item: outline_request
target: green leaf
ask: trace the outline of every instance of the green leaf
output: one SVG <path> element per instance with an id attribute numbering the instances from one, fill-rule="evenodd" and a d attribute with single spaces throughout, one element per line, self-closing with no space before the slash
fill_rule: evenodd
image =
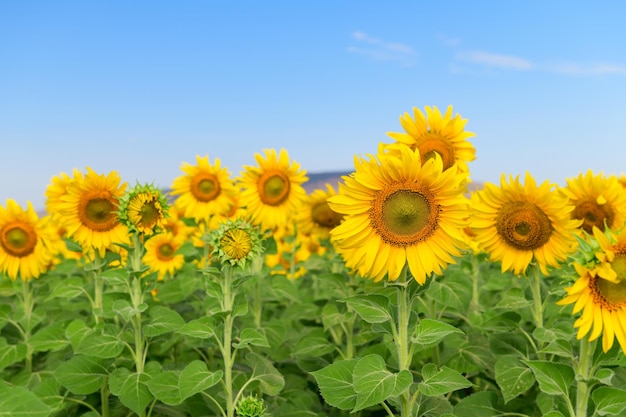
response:
<path id="1" fill-rule="evenodd" d="M 502 356 L 497 361 L 495 367 L 495 375 L 496 381 L 501 390 L 505 404 L 523 393 L 532 387 L 535 381 L 532 371 L 521 363 L 517 357 L 511 356 Z"/>
<path id="2" fill-rule="evenodd" d="M 113 302 L 112 306 L 112 310 L 118 314 L 125 322 L 129 322 L 134 315 L 139 312 L 132 306 L 128 300 L 122 299 L 118 299 Z"/>
<path id="3" fill-rule="evenodd" d="M 4 382 L 0 382 L 0 417 L 48 417 L 54 410 L 43 402 L 38 396 L 23 387 L 15 386 L 11 386 Z"/>
<path id="4" fill-rule="evenodd" d="M 270 347 L 266 337 L 262 332 L 253 328 L 246 328 L 241 331 L 240 337 L 240 341 L 237 343 L 233 343 L 233 346 L 238 349 L 244 348 L 250 345 L 262 347 Z"/>
<path id="5" fill-rule="evenodd" d="M 1 370 L 9 366 L 22 360 L 26 357 L 27 349 L 26 345 L 22 344 L 13 345 L 7 343 L 6 339 L 0 337 L 0 370 Z"/>
<path id="6" fill-rule="evenodd" d="M 153 306 L 150 311 L 149 314 L 151 318 L 150 322 L 144 326 L 144 335 L 148 337 L 152 337 L 174 331 L 183 327 L 186 323 L 179 313 L 169 308 L 161 306 Z"/>
<path id="7" fill-rule="evenodd" d="M 112 269 L 104 271 L 101 275 L 103 281 L 112 286 L 119 285 L 128 285 L 130 277 L 128 269 L 122 268 L 115 268 L 117 269 Z"/>
<path id="8" fill-rule="evenodd" d="M 100 358 L 117 358 L 124 348 L 124 345 L 122 341 L 115 336 L 103 333 L 102 334 L 94 333 L 88 335 L 80 341 L 75 351 L 77 353 Z"/>
<path id="9" fill-rule="evenodd" d="M 99 391 L 107 374 L 107 370 L 103 366 L 97 359 L 81 355 L 71 357 L 68 361 L 59 365 L 54 372 L 55 378 L 66 388 L 72 393 L 78 395 L 87 395 Z"/>
<path id="10" fill-rule="evenodd" d="M 532 370 L 539 385 L 540 390 L 549 395 L 562 395 L 567 397 L 569 389 L 575 379 L 575 374 L 571 366 L 561 363 L 555 363 L 546 361 L 534 360 L 524 361 Z"/>
<path id="11" fill-rule="evenodd" d="M 285 379 L 269 360 L 253 352 L 251 352 L 246 355 L 246 361 L 253 371 L 252 375 L 250 379 L 259 381 L 261 391 L 266 394 L 272 396 L 278 395 L 285 385 Z"/>
<path id="12" fill-rule="evenodd" d="M 346 298 L 343 300 L 365 321 L 369 323 L 382 323 L 391 320 L 392 317 L 390 311 L 389 298 L 379 294 L 368 294 L 364 295 L 358 295 Z"/>
<path id="13" fill-rule="evenodd" d="M 173 371 L 167 371 L 152 375 L 152 378 L 146 383 L 150 391 L 155 398 L 165 404 L 173 406 L 177 405 L 183 402 L 179 387 L 179 374 Z"/>
<path id="14" fill-rule="evenodd" d="M 205 362 L 198 360 L 194 360 L 187 365 L 180 375 L 179 382 L 179 389 L 181 401 L 182 401 L 198 393 L 203 391 L 216 384 L 221 380 L 223 373 L 221 370 L 214 372 L 209 371 Z"/>
<path id="15" fill-rule="evenodd" d="M 66 323 L 62 322 L 57 322 L 44 327 L 34 334 L 30 340 L 30 344 L 33 349 L 33 352 L 48 351 L 57 351 L 63 348 L 69 344 L 69 342 L 65 336 L 65 331 Z"/>
<path id="16" fill-rule="evenodd" d="M 454 333 L 464 334 L 461 330 L 449 324 L 437 320 L 429 319 L 423 319 L 419 321 L 415 334 L 411 339 L 412 342 L 422 346 L 432 345 L 438 343 L 447 336 Z"/>
<path id="17" fill-rule="evenodd" d="M 461 417 L 492 417 L 505 415 L 496 408 L 498 397 L 496 393 L 492 391 L 480 391 L 464 398 L 455 405 L 454 410 L 454 415 Z"/>
<path id="18" fill-rule="evenodd" d="M 109 388 L 112 394 L 117 395 L 122 404 L 134 412 L 139 415 L 144 411 L 146 406 L 154 399 L 147 385 L 150 376 L 145 373 L 131 373 L 127 368 L 117 368 L 111 374 L 109 380 Z"/>
<path id="19" fill-rule="evenodd" d="M 616 388 L 603 386 L 594 390 L 591 396 L 595 406 L 595 410 L 598 415 L 603 416 L 608 415 L 613 416 L 624 415 L 626 410 L 626 391 Z"/>
<path id="20" fill-rule="evenodd" d="M 66 326 L 65 335 L 72 345 L 75 352 L 79 345 L 93 330 L 86 325 L 85 322 L 79 319 L 75 319 Z"/>
<path id="21" fill-rule="evenodd" d="M 299 357 L 309 356 L 310 357 L 319 357 L 327 354 L 335 350 L 335 345 L 327 340 L 327 333 L 321 328 L 315 328 L 307 334 L 301 336 L 293 350 L 293 355 Z"/>
<path id="22" fill-rule="evenodd" d="M 457 390 L 471 387 L 473 384 L 464 377 L 458 372 L 450 368 L 443 366 L 438 370 L 436 364 L 428 363 L 422 369 L 422 374 L 424 381 L 418 384 L 418 390 L 426 396 L 436 396 L 445 394 Z"/>
<path id="23" fill-rule="evenodd" d="M 504 292 L 504 295 L 500 301 L 496 304 L 495 309 L 517 310 L 521 310 L 531 305 L 531 301 L 527 299 L 524 293 L 524 290 L 520 288 L 510 288 Z"/>
<path id="24" fill-rule="evenodd" d="M 203 339 L 207 339 L 213 337 L 215 334 L 214 329 L 216 326 L 215 322 L 212 318 L 208 317 L 201 317 L 201 318 L 193 320 L 187 323 L 181 328 L 176 331 L 178 333 L 187 336 Z"/>
<path id="25" fill-rule="evenodd" d="M 356 404 L 356 394 L 353 384 L 353 372 L 357 363 L 356 359 L 338 361 L 317 371 L 311 372 L 315 379 L 319 387 L 322 396 L 327 403 L 332 406 L 344 410 L 350 410 L 354 408 Z"/>
<path id="26" fill-rule="evenodd" d="M 62 298 L 71 299 L 85 293 L 84 284 L 82 279 L 78 277 L 70 277 L 59 281 L 55 284 L 53 290 L 47 298 L 49 300 L 56 298 Z"/>
<path id="27" fill-rule="evenodd" d="M 352 413 L 374 405 L 381 403 L 391 396 L 398 396 L 409 387 L 413 380 L 411 372 L 407 370 L 394 374 L 387 370 L 384 359 L 380 356 L 375 354 L 371 354 L 360 359 L 354 367 L 353 376 L 353 383 L 354 389 L 357 395 L 356 402 Z"/>

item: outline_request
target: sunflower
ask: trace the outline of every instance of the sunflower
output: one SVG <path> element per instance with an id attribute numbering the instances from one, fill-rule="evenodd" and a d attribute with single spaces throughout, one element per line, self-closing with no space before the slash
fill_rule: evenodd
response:
<path id="1" fill-rule="evenodd" d="M 261 235 L 257 227 L 242 219 L 231 220 L 229 219 L 220 225 L 219 228 L 210 232 L 207 238 L 208 243 L 213 249 L 212 256 L 224 264 L 228 264 L 242 267 L 260 257 L 262 250 Z"/>
<path id="2" fill-rule="evenodd" d="M 165 219 L 169 207 L 167 202 L 161 191 L 151 185 L 140 185 L 138 184 L 126 193 L 120 200 L 118 211 L 118 215 L 121 222 L 127 226 L 130 230 L 146 236 L 159 232 L 164 228 Z"/>
<path id="3" fill-rule="evenodd" d="M 207 154 L 203 158 L 197 154 L 196 159 L 197 166 L 185 162 L 181 165 L 181 169 L 185 174 L 175 179 L 172 184 L 171 194 L 177 197 L 174 203 L 182 212 L 184 217 L 192 218 L 199 222 L 208 222 L 213 216 L 228 212 L 231 206 L 231 200 L 237 193 L 227 168 L 221 166 L 221 160 L 217 157 L 212 165 Z"/>
<path id="4" fill-rule="evenodd" d="M 242 190 L 239 204 L 245 208 L 252 220 L 264 229 L 271 229 L 277 226 L 285 225 L 300 203 L 307 195 L 301 184 L 307 181 L 306 171 L 300 169 L 300 165 L 294 161 L 290 162 L 287 150 L 281 149 L 278 155 L 274 149 L 264 149 L 265 158 L 257 152 L 255 156 L 258 166 L 245 166 L 239 180 L 239 184 Z"/>
<path id="5" fill-rule="evenodd" d="M 129 242 L 127 227 L 120 223 L 117 211 L 118 203 L 126 188 L 126 183 L 120 184 L 120 175 L 114 170 L 107 175 L 99 174 L 87 166 L 87 175 L 74 176 L 74 180 L 69 184 L 66 195 L 61 198 L 63 202 L 58 204 L 59 212 L 59 221 L 66 230 L 69 237 L 73 239 L 82 246 L 85 251 L 93 249 L 103 256 L 106 250 L 111 247 L 113 243 L 120 243 L 124 244 Z"/>
<path id="6" fill-rule="evenodd" d="M 331 197 L 337 194 L 331 184 L 325 184 L 327 190 L 319 189 L 315 190 L 309 195 L 305 199 L 297 213 L 295 218 L 298 225 L 298 232 L 307 235 L 313 235 L 321 239 L 325 239 L 329 237 L 330 230 L 339 225 L 345 215 L 336 212 L 331 209 L 327 201 Z"/>
<path id="7" fill-rule="evenodd" d="M 344 259 L 348 267 L 379 282 L 386 274 L 389 280 L 396 280 L 407 263 L 415 280 L 422 284 L 431 273 L 441 274 L 447 264 L 455 262 L 453 256 L 459 256 L 463 238 L 460 231 L 466 225 L 467 213 L 467 201 L 460 186 L 466 176 L 455 169 L 443 171 L 443 161 L 437 156 L 428 160 L 422 165 L 419 153 L 407 147 L 401 147 L 401 158 L 393 154 L 379 153 L 377 157 L 370 155 L 368 160 L 355 157 L 355 171 L 349 176 L 344 176 L 338 195 L 328 198 L 330 209 L 345 215 L 343 222 L 330 231 L 331 240 Z"/>
<path id="8" fill-rule="evenodd" d="M 500 261 L 502 271 L 512 270 L 516 274 L 522 274 L 534 258 L 543 272 L 547 275 L 547 265 L 556 267 L 575 248 L 577 231 L 580 221 L 569 218 L 573 208 L 565 197 L 555 191 L 555 186 L 547 181 L 538 186 L 532 176 L 527 171 L 524 185 L 520 184 L 519 177 L 510 177 L 508 183 L 503 173 L 500 187 L 487 182 L 484 188 L 472 194 L 471 201 L 470 224 L 480 248 L 490 255 L 491 261 Z"/>
<path id="9" fill-rule="evenodd" d="M 65 173 L 61 173 L 57 176 L 53 176 L 50 183 L 45 191 L 46 200 L 45 203 L 47 213 L 54 217 L 58 217 L 59 208 L 63 203 L 63 198 L 68 192 L 68 187 L 74 182 L 82 180 L 82 173 L 78 170 L 74 168 L 73 177 Z"/>
<path id="10" fill-rule="evenodd" d="M 601 174 L 594 175 L 591 169 L 585 175 L 581 174 L 574 178 L 566 179 L 567 186 L 560 189 L 569 199 L 575 208 L 572 214 L 573 218 L 582 220 L 581 228 L 587 233 L 591 233 L 594 226 L 601 230 L 605 230 L 605 224 L 610 229 L 622 228 L 626 217 L 626 191 L 615 176 L 606 177 Z"/>
<path id="11" fill-rule="evenodd" d="M 28 202 L 26 211 L 15 201 L 8 198 L 5 207 L 0 206 L 0 270 L 13 280 L 19 277 L 25 281 L 39 277 L 53 263 L 53 255 L 49 248 L 49 242 L 52 237 L 49 230 L 45 226 L 45 221 L 39 218 L 30 202 Z"/>
<path id="12" fill-rule="evenodd" d="M 426 115 L 417 108 L 413 107 L 414 119 L 407 113 L 400 117 L 400 122 L 406 133 L 388 132 L 387 135 L 397 141 L 410 147 L 414 150 L 418 149 L 422 161 L 432 158 L 436 154 L 442 158 L 444 171 L 456 164 L 460 170 L 467 173 L 468 169 L 467 163 L 475 159 L 475 148 L 467 139 L 476 135 L 463 129 L 468 119 L 462 119 L 458 113 L 452 118 L 453 107 L 449 105 L 443 117 L 438 108 L 425 106 Z"/>
<path id="13" fill-rule="evenodd" d="M 142 259 L 143 263 L 149 266 L 151 272 L 158 272 L 158 280 L 163 280 L 168 275 L 172 276 L 177 271 L 183 267 L 185 261 L 183 255 L 177 252 L 184 242 L 184 236 L 175 236 L 168 232 L 166 232 L 154 236 L 145 242 L 145 253 Z"/>

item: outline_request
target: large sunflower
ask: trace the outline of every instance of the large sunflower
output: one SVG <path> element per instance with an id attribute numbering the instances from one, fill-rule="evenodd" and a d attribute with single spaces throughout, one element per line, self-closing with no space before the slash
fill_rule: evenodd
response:
<path id="1" fill-rule="evenodd" d="M 400 122 L 406 133 L 388 132 L 388 136 L 410 147 L 414 150 L 418 149 L 423 162 L 437 154 L 442 158 L 444 171 L 456 164 L 460 170 L 467 173 L 468 169 L 467 163 L 475 159 L 475 148 L 467 139 L 476 135 L 463 129 L 468 119 L 462 119 L 458 113 L 452 118 L 453 106 L 449 106 L 443 116 L 437 107 L 425 106 L 426 116 L 419 108 L 413 107 L 414 119 L 406 112 L 400 118 Z"/>
<path id="2" fill-rule="evenodd" d="M 73 177 L 65 173 L 61 173 L 57 176 L 52 177 L 51 182 L 46 189 L 45 192 L 46 199 L 45 204 L 47 213 L 54 217 L 57 217 L 60 210 L 60 205 L 62 205 L 64 196 L 67 194 L 69 185 L 76 181 L 80 181 L 82 178 L 82 174 L 78 169 L 74 169 Z"/>
<path id="3" fill-rule="evenodd" d="M 62 197 L 62 203 L 58 205 L 60 213 L 59 221 L 66 230 L 68 236 L 80 244 L 85 251 L 96 250 L 101 256 L 115 243 L 129 243 L 127 227 L 120 223 L 117 211 L 118 203 L 126 188 L 126 183 L 120 184 L 120 176 L 115 170 L 106 175 L 97 173 L 87 166 L 87 174 L 78 176 L 69 184 L 66 195 Z"/>
<path id="4" fill-rule="evenodd" d="M 290 161 L 287 151 L 283 149 L 277 154 L 275 149 L 264 149 L 265 157 L 258 153 L 254 154 L 258 166 L 245 166 L 239 180 L 239 184 L 242 190 L 239 202 L 240 206 L 245 207 L 253 222 L 260 225 L 264 230 L 285 225 L 306 196 L 306 192 L 301 184 L 308 180 L 306 176 L 306 171 L 300 169 L 300 165 L 294 161 Z"/>
<path id="5" fill-rule="evenodd" d="M 369 154 L 369 159 L 355 158 L 355 172 L 343 178 L 339 194 L 328 199 L 329 206 L 334 211 L 345 215 L 343 222 L 330 232 L 331 239 L 349 267 L 362 275 L 380 281 L 386 274 L 389 280 L 396 280 L 407 263 L 414 278 L 422 285 L 432 272 L 440 274 L 447 264 L 456 262 L 453 257 L 461 255 L 459 249 L 462 245 L 461 229 L 466 226 L 467 212 L 467 200 L 463 195 L 460 185 L 466 176 L 455 169 L 443 171 L 442 159 L 438 157 L 430 159 L 421 164 L 419 153 L 403 146 L 400 158 L 393 154 L 380 153 L 376 158 Z"/>
<path id="6" fill-rule="evenodd" d="M 0 270 L 13 280 L 20 278 L 24 281 L 39 277 L 48 267 L 52 265 L 53 255 L 49 248 L 49 242 L 52 237 L 43 220 L 39 218 L 30 202 L 28 202 L 26 211 L 12 199 L 8 199 L 5 207 L 0 206 Z"/>
<path id="7" fill-rule="evenodd" d="M 589 169 L 585 175 L 581 174 L 574 178 L 566 179 L 567 186 L 560 189 L 575 207 L 572 213 L 573 218 L 582 220 L 581 228 L 588 233 L 592 233 L 593 227 L 597 227 L 601 230 L 605 230 L 605 222 L 609 229 L 617 229 L 623 227 L 626 216 L 626 191 L 615 176 L 606 177 L 602 174 L 595 174 Z"/>
<path id="8" fill-rule="evenodd" d="M 149 266 L 151 272 L 158 272 L 158 279 L 162 280 L 168 275 L 172 276 L 174 273 L 182 268 L 185 262 L 184 255 L 177 252 L 185 241 L 185 237 L 181 235 L 175 236 L 168 232 L 153 236 L 145 242 L 145 253 L 142 259 L 143 263 Z"/>
<path id="9" fill-rule="evenodd" d="M 336 212 L 331 209 L 327 201 L 331 197 L 337 194 L 331 184 L 325 184 L 327 190 L 321 189 L 317 189 L 307 196 L 301 207 L 295 217 L 298 225 L 298 234 L 311 235 L 320 239 L 325 239 L 329 237 L 330 230 L 339 225 L 345 215 Z"/>
<path id="10" fill-rule="evenodd" d="M 185 162 L 181 165 L 181 169 L 185 174 L 175 179 L 172 184 L 171 194 L 177 197 L 174 204 L 186 217 L 192 218 L 199 222 L 208 222 L 213 216 L 227 213 L 232 205 L 232 200 L 237 193 L 227 168 L 221 166 L 221 160 L 217 157 L 211 165 L 208 155 L 201 157 L 197 154 L 196 159 L 197 166 Z"/>
<path id="11" fill-rule="evenodd" d="M 523 273 L 534 258 L 543 272 L 547 274 L 547 265 L 558 266 L 574 248 L 579 220 L 571 219 L 570 215 L 573 209 L 566 198 L 554 190 L 555 186 L 547 181 L 538 186 L 532 176 L 527 171 L 524 185 L 520 184 L 519 177 L 510 177 L 508 183 L 503 173 L 500 187 L 487 182 L 484 188 L 472 194 L 471 202 L 470 225 L 476 236 L 475 238 L 480 248 L 490 255 L 491 261 L 500 261 L 502 271 L 510 270 L 517 274 Z"/>

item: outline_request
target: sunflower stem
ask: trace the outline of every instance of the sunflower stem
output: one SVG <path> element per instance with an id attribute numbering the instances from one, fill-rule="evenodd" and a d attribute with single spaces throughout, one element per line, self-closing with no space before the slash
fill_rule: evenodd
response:
<path id="1" fill-rule="evenodd" d="M 143 303 L 143 292 L 140 272 L 142 268 L 141 258 L 142 250 L 142 244 L 139 234 L 133 234 L 133 245 L 131 257 L 132 278 L 131 299 L 133 307 L 136 312 L 131 322 L 134 330 L 135 347 L 134 351 L 135 355 L 135 364 L 137 373 L 143 373 L 146 355 L 144 351 L 145 349 L 145 342 L 142 329 L 142 317 L 140 307 Z"/>
<path id="2" fill-rule="evenodd" d="M 32 314 L 34 307 L 34 303 L 31 284 L 29 284 L 29 280 L 21 279 L 22 283 L 22 290 L 24 314 L 24 330 L 23 334 L 26 347 L 26 356 L 25 360 L 26 364 L 26 371 L 31 374 L 32 370 L 32 358 L 33 350 L 30 342 L 30 338 L 32 330 L 31 322 L 32 320 Z"/>
<path id="3" fill-rule="evenodd" d="M 109 401 L 108 380 L 108 375 L 104 377 L 102 386 L 100 390 L 101 400 L 101 411 L 100 416 L 103 417 L 109 417 Z"/>
<path id="4" fill-rule="evenodd" d="M 406 265 L 399 276 L 399 280 L 403 285 L 397 285 L 397 334 L 396 343 L 398 358 L 399 371 L 409 370 L 411 364 L 412 358 L 409 354 L 410 349 L 409 344 L 408 330 L 411 311 L 410 304 L 408 286 L 406 282 L 407 276 L 407 270 Z M 401 395 L 400 401 L 401 407 L 401 417 L 411 417 L 412 413 L 412 404 L 410 400 L 410 389 L 407 388 Z"/>
<path id="5" fill-rule="evenodd" d="M 224 365 L 224 384 L 226 404 L 226 417 L 234 417 L 234 406 L 233 391 L 232 370 L 233 364 L 232 343 L 233 319 L 232 310 L 234 302 L 234 295 L 232 291 L 232 268 L 226 264 L 223 269 L 224 275 L 222 282 L 223 299 L 222 300 L 222 308 L 226 313 L 224 320 L 224 329 L 223 342 L 221 346 Z"/>
<path id="6" fill-rule="evenodd" d="M 577 376 L 576 411 L 575 417 L 583 417 L 587 416 L 588 403 L 590 391 L 589 380 L 591 377 L 592 365 L 592 361 L 595 348 L 595 343 L 589 341 L 587 337 L 583 337 L 580 342 L 580 350 L 578 363 L 574 365 Z"/>
<path id="7" fill-rule="evenodd" d="M 100 318 L 102 313 L 103 299 L 103 295 L 104 283 L 101 275 L 102 273 L 102 264 L 103 260 L 98 250 L 95 250 L 95 258 L 93 262 L 95 267 L 93 271 L 94 285 L 94 294 L 92 311 L 96 325 L 100 322 Z"/>
<path id="8" fill-rule="evenodd" d="M 471 303 L 474 310 L 480 310 L 480 305 L 479 294 L 480 296 L 479 287 L 480 263 L 476 254 L 472 253 L 471 258 L 472 271 L 471 276 L 473 286 L 472 289 L 472 298 Z"/>
<path id="9" fill-rule="evenodd" d="M 534 319 L 536 328 L 540 329 L 544 329 L 543 314 L 544 305 L 541 293 L 541 275 L 538 263 L 533 265 L 531 265 L 532 272 L 529 278 L 533 301 L 533 306 L 532 315 Z M 537 354 L 539 359 L 545 359 L 545 355 L 541 351 L 543 348 L 543 342 L 537 340 Z"/>

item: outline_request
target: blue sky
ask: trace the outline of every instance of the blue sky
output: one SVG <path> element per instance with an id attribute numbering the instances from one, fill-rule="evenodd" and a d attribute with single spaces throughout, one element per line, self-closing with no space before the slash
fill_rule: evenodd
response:
<path id="1" fill-rule="evenodd" d="M 588 2 L 576 1 L 445 1 L 354 2 L 350 1 L 16 1 L 0 1 L 0 189 L 0 205 L 9 197 L 24 205 L 28 199 L 39 209 L 45 204 L 44 192 L 53 176 L 89 166 L 102 174 L 116 169 L 127 183 L 150 182 L 166 187 L 179 175 L 181 162 L 194 162 L 197 154 L 221 159 L 235 177 L 265 148 L 283 148 L 309 172 L 353 170 L 353 156 L 374 153 L 379 142 L 391 142 L 385 132 L 400 131 L 399 115 L 429 105 L 444 109 L 450 104 L 467 122 L 466 129 L 475 133 L 476 160 L 469 165 L 473 180 L 498 182 L 502 173 L 517 175 L 529 170 L 539 182 L 549 179 L 558 184 L 589 169 L 610 174 L 626 173 L 626 25 L 626 3 L 619 1 Z"/>

